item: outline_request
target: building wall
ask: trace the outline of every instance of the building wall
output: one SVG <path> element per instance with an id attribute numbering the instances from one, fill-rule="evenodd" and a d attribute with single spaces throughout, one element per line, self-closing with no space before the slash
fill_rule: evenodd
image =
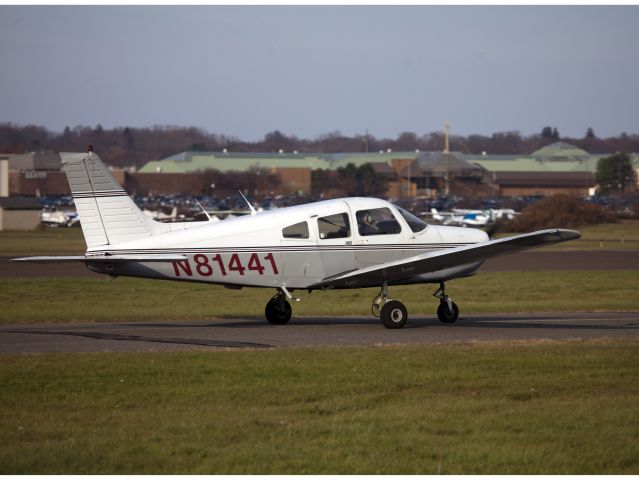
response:
<path id="1" fill-rule="evenodd" d="M 140 195 L 159 194 L 204 195 L 211 194 L 210 178 L 205 172 L 193 173 L 138 173 L 126 174 L 125 188 L 129 193 Z M 311 186 L 311 170 L 296 168 L 279 168 L 270 170 L 274 174 L 280 176 L 280 185 L 276 188 L 270 188 L 267 184 L 260 188 L 267 190 L 275 190 L 276 194 L 292 195 L 300 192 L 304 195 L 310 194 Z M 242 188 L 242 185 L 221 186 L 217 185 L 214 192 L 224 195 Z"/>
<path id="2" fill-rule="evenodd" d="M 9 191 L 10 195 L 25 195 L 29 196 L 46 195 L 70 195 L 71 193 L 66 175 L 63 171 L 42 171 L 27 170 L 23 171 L 9 171 Z M 125 185 L 125 172 L 122 170 L 114 170 L 110 172 L 121 185 Z"/>
<path id="3" fill-rule="evenodd" d="M 499 191 L 501 196 L 520 196 L 539 195 L 550 196 L 560 194 L 564 194 L 580 196 L 587 196 L 589 188 L 587 187 L 556 187 L 542 186 L 538 187 L 518 186 L 500 186 Z"/>
<path id="4" fill-rule="evenodd" d="M 0 160 L 0 197 L 5 197 L 9 196 L 9 174 L 8 163 L 9 165 L 8 159 Z"/>
<path id="5" fill-rule="evenodd" d="M 200 173 L 138 173 L 126 174 L 125 188 L 129 193 L 139 195 L 162 195 L 166 194 L 195 195 L 204 195 L 210 193 L 210 185 L 206 176 Z"/>
<path id="6" fill-rule="evenodd" d="M 64 172 L 57 171 L 53 172 L 37 171 L 26 170 L 28 171 L 9 171 L 9 187 L 10 195 L 26 195 L 30 196 L 43 195 L 70 195 L 70 189 Z"/>
<path id="7" fill-rule="evenodd" d="M 386 196 L 389 198 L 411 198 L 417 196 L 417 186 L 415 182 L 410 181 L 410 187 L 407 180 L 401 179 L 403 180 L 392 180 L 387 183 L 387 187 Z"/>
<path id="8" fill-rule="evenodd" d="M 301 192 L 301 195 L 309 195 L 311 192 L 311 168 L 276 168 L 271 171 L 280 176 L 281 183 L 277 189 L 278 193 L 286 195 L 293 195 Z"/>
<path id="9" fill-rule="evenodd" d="M 0 206 L 0 231 L 9 230 L 34 230 L 41 224 L 40 211 L 38 210 L 6 210 Z"/>

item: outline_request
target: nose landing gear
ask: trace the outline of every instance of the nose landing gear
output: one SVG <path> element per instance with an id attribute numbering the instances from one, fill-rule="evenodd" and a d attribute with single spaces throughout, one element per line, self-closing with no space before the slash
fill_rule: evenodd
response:
<path id="1" fill-rule="evenodd" d="M 433 296 L 440 299 L 440 304 L 437 310 L 437 316 L 442 323 L 453 323 L 459 318 L 459 309 L 456 303 L 451 300 L 449 296 L 445 292 L 445 283 L 441 282 L 439 287 L 433 294 Z"/>

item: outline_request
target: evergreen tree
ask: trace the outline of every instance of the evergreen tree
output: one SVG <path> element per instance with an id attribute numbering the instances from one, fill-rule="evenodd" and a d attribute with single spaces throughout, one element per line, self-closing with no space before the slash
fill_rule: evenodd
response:
<path id="1" fill-rule="evenodd" d="M 636 174 L 629 156 L 623 153 L 619 153 L 608 157 L 602 158 L 598 161 L 595 177 L 603 192 L 619 192 L 633 188 L 636 184 Z"/>

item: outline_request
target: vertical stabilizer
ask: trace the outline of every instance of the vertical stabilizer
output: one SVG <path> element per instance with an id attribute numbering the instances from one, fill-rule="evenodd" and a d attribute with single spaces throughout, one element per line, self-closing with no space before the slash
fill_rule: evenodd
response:
<path id="1" fill-rule="evenodd" d="M 80 219 L 82 229 L 88 248 L 115 244 L 145 237 L 158 233 L 162 230 L 158 224 L 144 215 L 133 200 L 116 180 L 96 154 L 91 151 L 87 153 L 60 153 L 61 159 L 71 190 Z"/>

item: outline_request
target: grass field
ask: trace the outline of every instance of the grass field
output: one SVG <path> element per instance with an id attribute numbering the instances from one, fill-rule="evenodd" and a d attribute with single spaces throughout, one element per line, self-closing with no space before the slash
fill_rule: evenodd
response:
<path id="1" fill-rule="evenodd" d="M 196 319 L 219 317 L 263 317 L 264 306 L 273 293 L 272 289 L 252 289 L 230 290 L 217 286 L 125 278 L 71 278 L 0 279 L 0 324 L 27 323 Z M 605 271 L 507 272 L 483 273 L 478 276 L 449 282 L 447 291 L 460 306 L 461 315 L 474 313 L 566 311 L 618 311 L 639 309 L 639 273 L 631 270 Z M 370 304 L 378 288 L 307 293 L 300 290 L 301 302 L 293 304 L 294 316 L 370 315 Z M 391 288 L 393 297 L 401 300 L 407 307 L 411 317 L 435 316 L 437 300 L 431 296 L 435 285 L 416 285 Z"/>
<path id="2" fill-rule="evenodd" d="M 565 251 L 586 250 L 639 250 L 639 220 L 625 220 L 618 223 L 612 224 L 605 224 L 586 226 L 577 229 L 582 235 L 581 239 L 543 247 L 543 250 Z M 514 234 L 499 234 L 498 237 L 503 237 L 512 235 Z"/>
<path id="3" fill-rule="evenodd" d="M 309 474 L 639 474 L 639 341 L 504 342 L 418 346 L 311 348 L 198 352 L 0 355 L 0 474 L 216 474 Z M 203 319 L 218 317 L 263 317 L 264 304 L 274 291 L 256 289 L 230 290 L 208 285 L 135 279 L 70 278 L 0 278 L 0 324 L 23 323 Z M 459 303 L 462 314 L 508 312 L 639 310 L 639 274 L 632 270 L 486 273 L 448 283 L 448 293 Z M 51 254 L 83 254 L 84 244 L 80 229 L 55 229 L 42 232 L 0 232 L 0 256 Z M 370 303 L 377 289 L 299 293 L 303 300 L 293 305 L 294 316 L 370 315 Z M 391 294 L 406 304 L 410 317 L 434 317 L 437 300 L 430 296 L 435 286 L 393 287 Z M 597 226 L 583 231 L 586 241 L 614 240 L 615 235 L 625 235 L 624 249 L 639 242 L 639 222 L 627 226 Z"/>
<path id="4" fill-rule="evenodd" d="M 32 231 L 8 231 L 0 232 L 0 256 L 41 255 L 83 255 L 86 249 L 86 244 L 80 228 L 45 228 L 47 229 Z"/>
<path id="5" fill-rule="evenodd" d="M 268 473 L 523 474 L 639 474 L 639 361 L 638 342 L 507 343 L 419 347 L 387 347 L 134 354 L 72 354 L 3 356 L 0 365 L 0 473 L 75 473 L 80 474 L 159 473 Z"/>
<path id="6" fill-rule="evenodd" d="M 50 228 L 48 229 L 29 232 L 0 232 L 0 256 L 35 255 L 81 255 L 87 249 L 80 228 Z M 583 227 L 579 229 L 582 234 L 582 239 L 544 248 L 567 250 L 594 250 L 602 248 L 609 250 L 639 250 L 639 220 L 627 220 L 616 224 L 606 224 Z M 498 236 L 507 236 L 512 234 L 500 235 Z"/>

